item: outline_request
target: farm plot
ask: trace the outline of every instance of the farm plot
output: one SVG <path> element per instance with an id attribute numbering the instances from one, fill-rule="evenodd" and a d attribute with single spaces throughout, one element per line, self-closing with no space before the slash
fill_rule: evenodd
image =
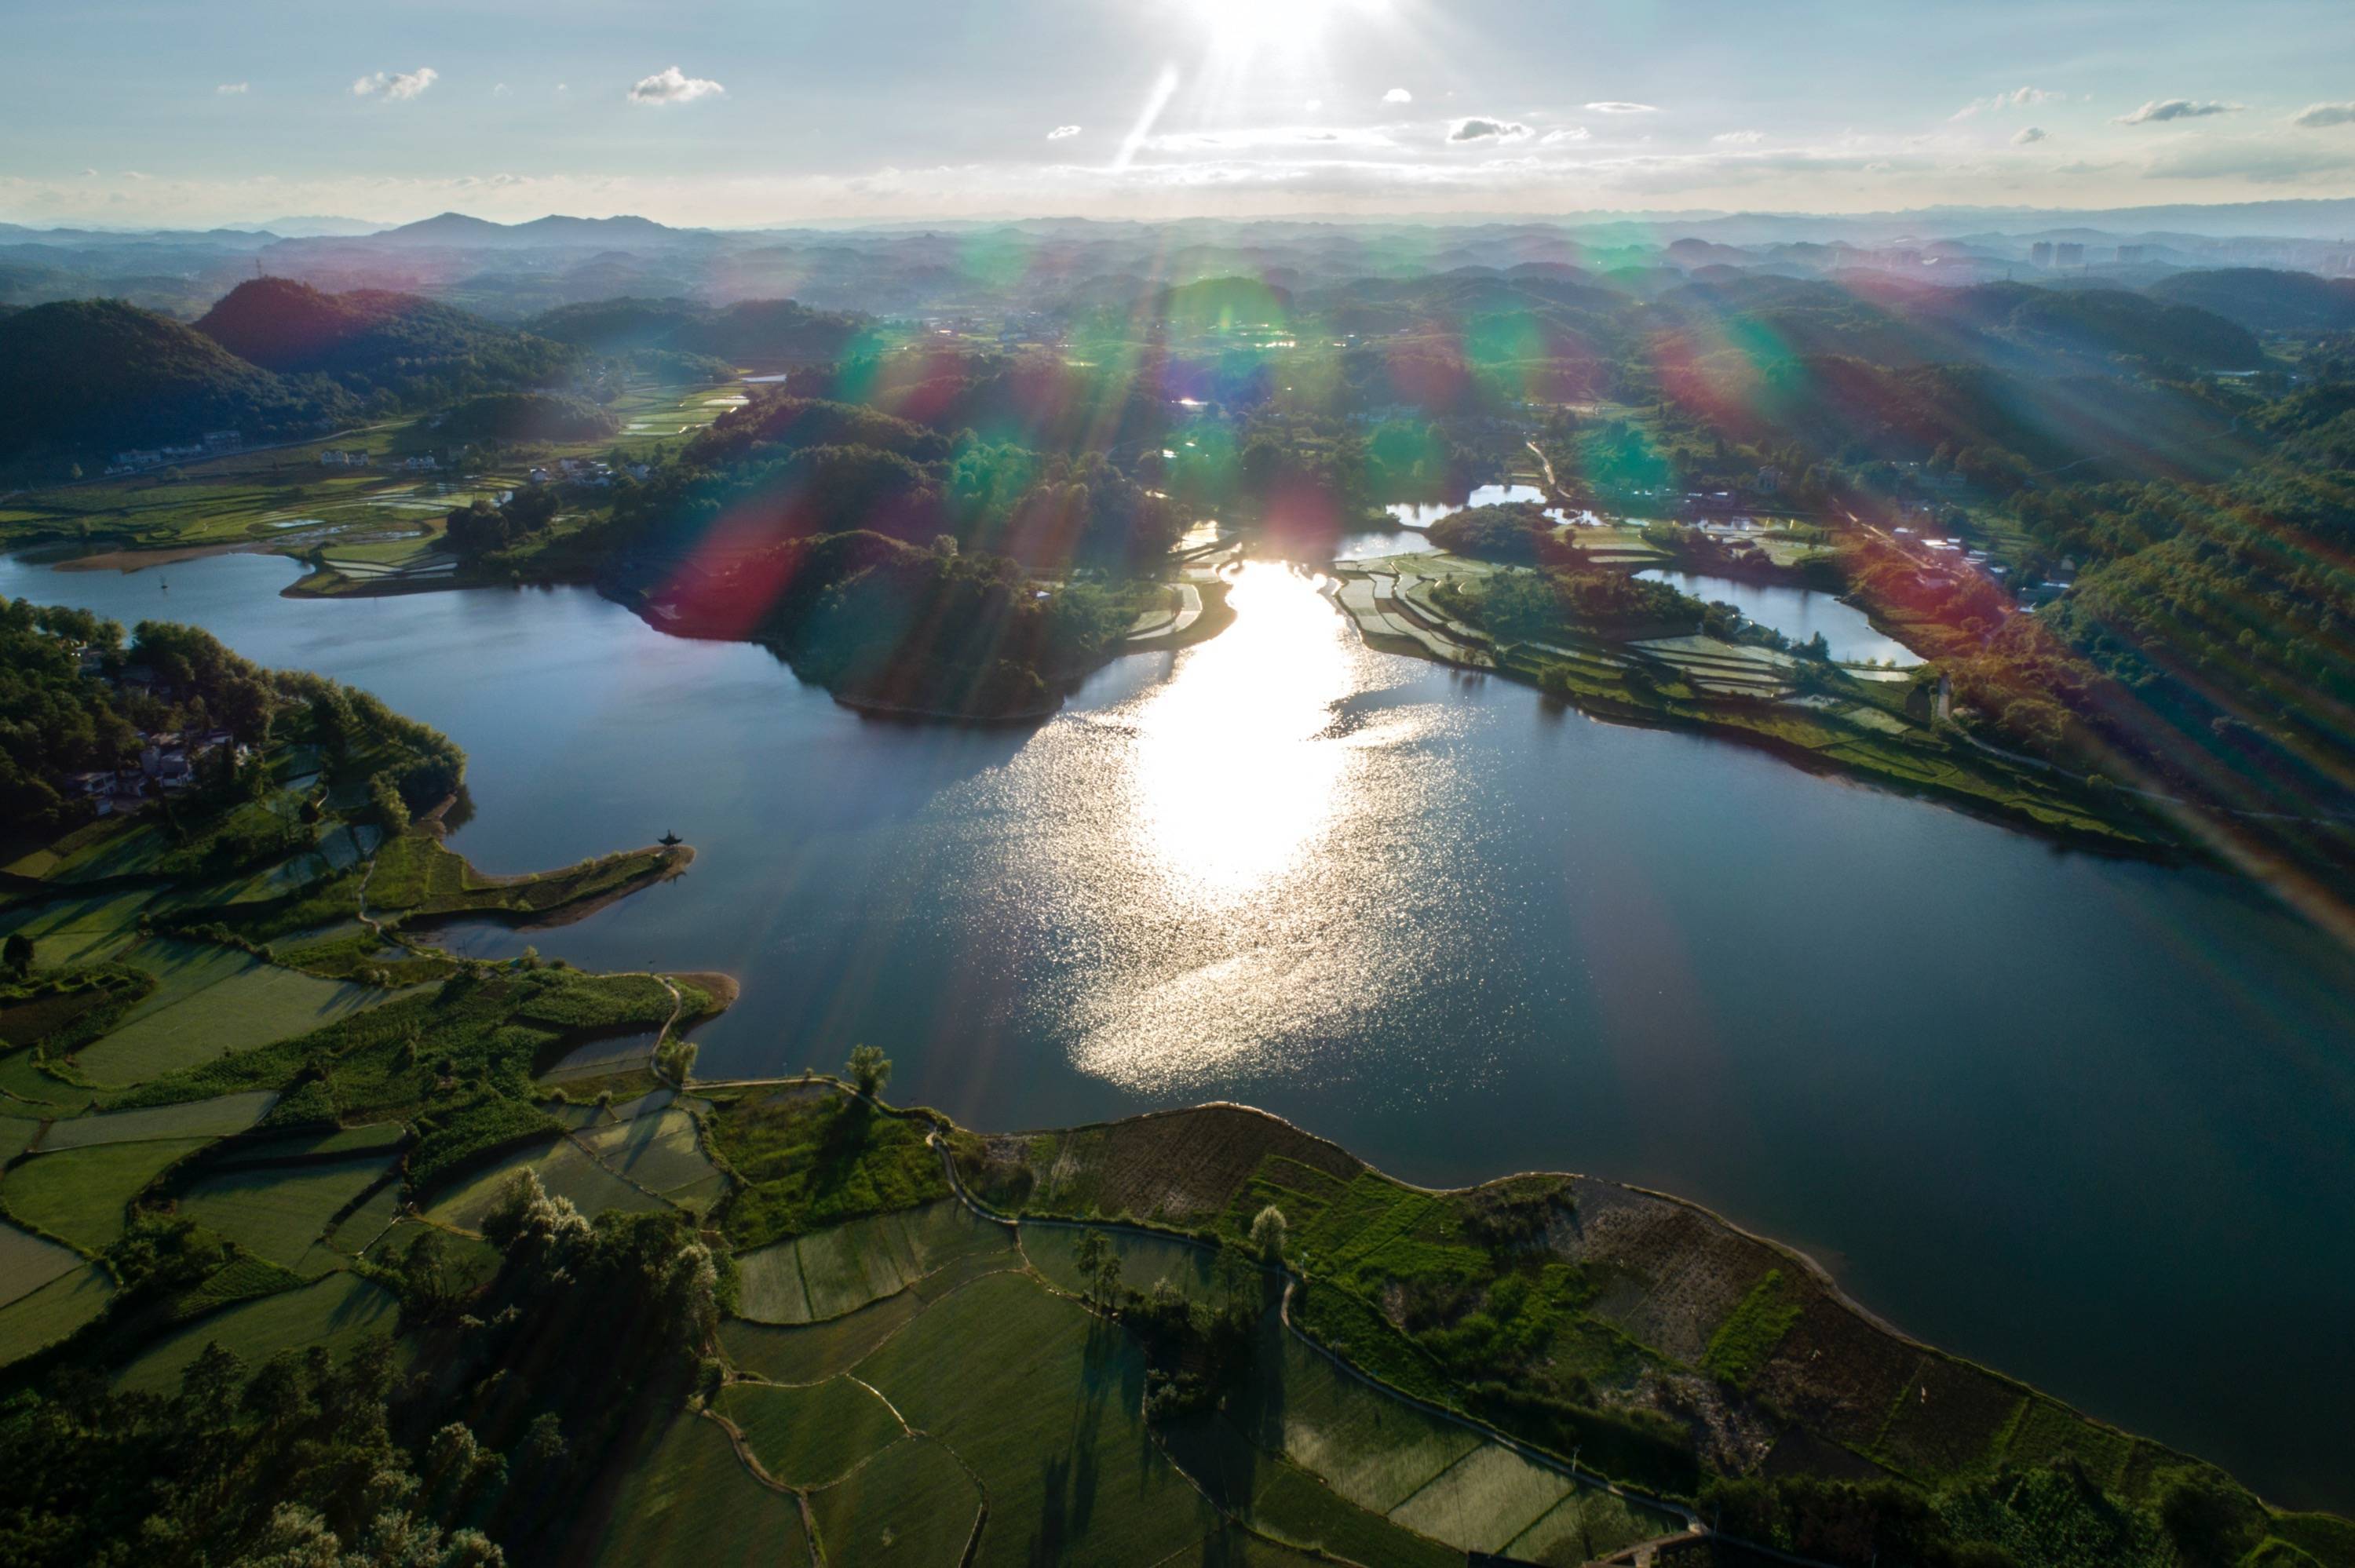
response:
<path id="1" fill-rule="evenodd" d="M 739 1260 L 749 1285 L 740 1309 L 746 1317 L 777 1323 L 803 1323 L 841 1316 L 904 1289 L 916 1281 L 964 1259 L 985 1256 L 1017 1262 L 1015 1242 L 1007 1229 L 975 1216 L 954 1199 L 945 1199 L 906 1213 L 869 1216 L 746 1254 Z"/>
<path id="2" fill-rule="evenodd" d="M 578 1142 L 616 1174 L 655 1192 L 666 1194 L 719 1174 L 699 1146 L 697 1120 L 683 1110 L 667 1109 L 623 1121 L 585 1128 L 573 1134 Z"/>
<path id="3" fill-rule="evenodd" d="M 1572 1483 L 1556 1472 L 1537 1467 L 1499 1445 L 1482 1444 L 1390 1512 L 1396 1523 L 1428 1536 L 1476 1552 L 1497 1552 L 1540 1519 L 1573 1489 Z"/>
<path id="4" fill-rule="evenodd" d="M 426 1213 L 435 1222 L 474 1232 L 498 1200 L 500 1190 L 511 1175 L 527 1169 L 534 1171 L 549 1194 L 565 1198 L 590 1218 L 611 1209 L 647 1213 L 666 1208 L 664 1202 L 615 1176 L 570 1139 L 523 1150 L 475 1173 L 439 1196 Z"/>
<path id="5" fill-rule="evenodd" d="M 342 1263 L 322 1240 L 333 1216 L 391 1171 L 392 1160 L 378 1155 L 315 1165 L 232 1171 L 201 1179 L 182 1194 L 178 1207 L 185 1215 L 256 1255 L 305 1275 L 323 1273 Z"/>
<path id="6" fill-rule="evenodd" d="M 1158 1435 L 1178 1466 L 1227 1512 L 1273 1538 L 1345 1562 L 1384 1564 L 1386 1568 L 1461 1568 L 1464 1553 L 1417 1534 L 1340 1498 L 1316 1478 L 1252 1443 L 1222 1414 L 1199 1414 L 1161 1427 Z"/>
<path id="7" fill-rule="evenodd" d="M 336 1224 L 326 1237 L 326 1245 L 345 1255 L 356 1257 L 368 1251 L 396 1223 L 404 1201 L 402 1183 L 394 1181 L 379 1189 L 350 1214 Z"/>
<path id="8" fill-rule="evenodd" d="M 399 1317 L 398 1298 L 380 1287 L 349 1273 L 336 1272 L 301 1287 L 283 1291 L 200 1319 L 154 1345 L 122 1371 L 117 1383 L 126 1391 L 170 1393 L 177 1391 L 184 1370 L 212 1342 L 240 1355 L 249 1367 L 257 1367 L 279 1351 L 323 1346 L 338 1358 L 369 1334 L 393 1332 Z"/>
<path id="9" fill-rule="evenodd" d="M 1215 1249 L 1203 1245 L 1114 1228 L 1101 1233 L 1122 1259 L 1122 1283 L 1127 1287 L 1149 1292 L 1157 1281 L 1166 1280 L 1185 1296 L 1206 1302 L 1217 1299 Z M 1079 1266 L 1076 1255 L 1084 1232 L 1073 1227 L 1032 1224 L 1023 1226 L 1020 1235 L 1021 1251 L 1035 1269 L 1054 1285 L 1075 1295 L 1084 1293 L 1089 1286 Z"/>
<path id="10" fill-rule="evenodd" d="M 0 1116 L 0 1166 L 4 1166 L 28 1149 L 41 1132 L 41 1124 L 37 1120 L 16 1116 Z"/>
<path id="11" fill-rule="evenodd" d="M 38 1155 L 10 1170 L 0 1182 L 0 1202 L 14 1218 L 92 1253 L 104 1249 L 123 1234 L 125 1205 L 164 1170 L 209 1140 L 208 1139 L 117 1143 Z"/>
<path id="12" fill-rule="evenodd" d="M 748 1446 L 770 1478 L 796 1488 L 821 1487 L 836 1481 L 907 1436 L 883 1400 L 856 1378 L 841 1375 L 813 1385 L 792 1388 L 748 1383 L 730 1383 L 724 1389 L 717 1409 L 743 1433 Z"/>
<path id="13" fill-rule="evenodd" d="M 0 1308 L 14 1303 L 82 1265 L 83 1259 L 71 1249 L 0 1223 Z"/>
<path id="14" fill-rule="evenodd" d="M 0 1059 L 0 1088 L 13 1100 L 12 1110 L 30 1110 L 40 1116 L 69 1116 L 86 1108 L 95 1097 L 91 1089 L 63 1082 L 42 1071 L 32 1052 L 26 1049 Z"/>
<path id="15" fill-rule="evenodd" d="M 1245 1430 L 1260 1446 L 1283 1453 L 1301 1467 L 1326 1481 L 1340 1496 L 1368 1510 L 1385 1515 L 1475 1449 L 1482 1441 L 1471 1431 L 1398 1402 L 1339 1372 L 1321 1356 L 1287 1335 L 1262 1348 L 1263 1376 L 1254 1383 L 1257 1407 L 1237 1412 Z"/>
<path id="16" fill-rule="evenodd" d="M 265 1117 L 277 1097 L 275 1091 L 255 1090 L 179 1104 L 82 1117 L 55 1123 L 40 1142 L 42 1153 L 115 1144 L 219 1137 L 246 1130 Z"/>
<path id="17" fill-rule="evenodd" d="M 781 1327 L 733 1318 L 723 1321 L 720 1331 L 721 1349 L 738 1367 L 780 1384 L 811 1383 L 832 1377 L 858 1364 L 915 1319 L 926 1305 L 913 1292 L 903 1292 L 842 1318 L 799 1327 Z"/>
<path id="18" fill-rule="evenodd" d="M 945 1565 L 956 1563 L 979 1519 L 982 1499 L 964 1469 L 941 1444 L 921 1437 L 909 1437 L 898 1443 L 834 1485 L 811 1495 L 810 1505 L 820 1548 L 835 1563 L 900 1562 Z"/>
<path id="19" fill-rule="evenodd" d="M 858 1374 L 890 1400 L 911 1425 L 949 1445 L 979 1477 L 991 1506 L 977 1557 L 984 1563 L 1054 1560 L 1154 1563 L 1204 1539 L 1221 1523 L 1216 1512 L 1155 1446 L 1141 1417 L 1144 1358 L 1127 1335 L 1023 1276 L 1009 1272 L 986 1276 L 932 1305 L 858 1366 Z"/>
<path id="20" fill-rule="evenodd" d="M 181 980 L 167 980 L 116 1029 L 77 1054 L 76 1062 L 93 1080 L 114 1084 L 140 1083 L 217 1058 L 228 1051 L 262 1045 L 308 1032 L 350 1013 L 392 999 L 401 993 L 323 979 L 268 963 L 230 949 L 208 949 L 236 962 L 208 958 L 190 961 L 182 968 L 209 978 L 193 990 Z M 144 968 L 144 954 L 162 944 L 145 944 L 131 959 Z"/>
<path id="21" fill-rule="evenodd" d="M 9 1364 L 31 1355 L 70 1335 L 101 1314 L 115 1292 L 113 1285 L 101 1269 L 86 1264 L 0 1308 L 0 1364 Z"/>
<path id="22" fill-rule="evenodd" d="M 1622 1499 L 1595 1489 L 1580 1487 L 1511 1542 L 1502 1554 L 1516 1560 L 1546 1564 L 1579 1564 L 1604 1558 L 1635 1543 L 1670 1532 L 1675 1526 L 1662 1518 L 1633 1508 Z"/>
<path id="23" fill-rule="evenodd" d="M 44 968 L 91 963 L 122 956 L 121 950 L 136 940 L 135 922 L 138 912 L 155 896 L 152 891 L 94 894 L 44 901 L 0 912 L 0 935 L 24 934 L 34 941 L 36 963 Z"/>
<path id="24" fill-rule="evenodd" d="M 589 1560 L 620 1568 L 655 1563 L 691 1563 L 702 1568 L 765 1568 L 810 1561 L 808 1541 L 795 1500 L 762 1486 L 746 1471 L 719 1425 L 682 1411 L 646 1452 L 632 1464 L 611 1506 L 603 1536 Z"/>

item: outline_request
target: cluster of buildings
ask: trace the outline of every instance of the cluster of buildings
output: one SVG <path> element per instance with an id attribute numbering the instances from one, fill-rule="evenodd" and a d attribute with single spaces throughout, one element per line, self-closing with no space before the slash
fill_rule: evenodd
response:
<path id="1" fill-rule="evenodd" d="M 318 455 L 318 461 L 323 466 L 336 468 L 357 468 L 369 466 L 372 461 L 370 454 L 362 449 L 323 449 Z"/>
<path id="2" fill-rule="evenodd" d="M 104 471 L 110 477 L 141 471 L 175 463 L 223 455 L 243 450 L 242 431 L 223 430 L 205 433 L 197 442 L 163 446 L 152 449 L 132 449 L 116 453 Z"/>
<path id="3" fill-rule="evenodd" d="M 537 466 L 528 471 L 527 479 L 533 484 L 569 483 L 601 488 L 608 487 L 614 482 L 615 472 L 613 465 L 600 460 L 562 458 L 552 466 Z M 632 479 L 643 482 L 652 470 L 645 463 L 626 464 L 623 470 Z"/>
<path id="4" fill-rule="evenodd" d="M 223 748 L 232 748 L 234 757 L 241 762 L 250 753 L 250 747 L 237 746 L 229 730 L 213 729 L 202 731 L 142 733 L 140 750 L 136 761 L 127 760 L 113 769 L 93 769 L 68 776 L 69 788 L 91 801 L 98 816 L 138 810 L 155 795 L 183 790 L 194 784 L 199 764 Z"/>

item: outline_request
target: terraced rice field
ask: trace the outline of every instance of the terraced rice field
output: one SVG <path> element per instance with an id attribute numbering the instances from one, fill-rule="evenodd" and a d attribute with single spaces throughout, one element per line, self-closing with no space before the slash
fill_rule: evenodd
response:
<path id="1" fill-rule="evenodd" d="M 305 1286 L 242 1304 L 196 1320 L 150 1348 L 123 1370 L 117 1382 L 124 1390 L 165 1393 L 176 1392 L 184 1371 L 209 1343 L 218 1342 L 254 1367 L 281 1350 L 323 1346 L 338 1358 L 369 1334 L 391 1334 L 398 1321 L 398 1301 L 389 1291 L 347 1272 L 336 1272 Z"/>
<path id="2" fill-rule="evenodd" d="M 217 1058 L 231 1049 L 245 1050 L 310 1032 L 342 1017 L 393 999 L 401 993 L 314 977 L 224 948 L 207 948 L 203 958 L 190 959 L 114 1031 L 76 1054 L 77 1065 L 95 1081 L 111 1084 L 137 1084 Z M 142 967 L 144 953 L 165 945 L 151 942 L 129 959 Z"/>
<path id="3" fill-rule="evenodd" d="M 6 1307 L 81 1266 L 84 1260 L 71 1249 L 31 1234 L 12 1225 L 0 1224 L 0 1307 Z"/>
<path id="4" fill-rule="evenodd" d="M 174 1105 L 86 1116 L 54 1123 L 38 1144 L 42 1154 L 106 1145 L 199 1138 L 215 1138 L 246 1130 L 265 1117 L 277 1097 L 275 1091 L 257 1090 Z"/>
<path id="5" fill-rule="evenodd" d="M 584 1128 L 575 1134 L 576 1139 L 612 1171 L 640 1186 L 663 1195 L 720 1174 L 700 1148 L 696 1118 L 683 1110 L 667 1109 L 622 1121 Z"/>
<path id="6" fill-rule="evenodd" d="M 112 1298 L 115 1288 L 104 1272 L 94 1266 L 83 1265 L 0 1308 L 0 1365 L 13 1363 L 62 1340 L 97 1317 Z"/>
<path id="7" fill-rule="evenodd" d="M 1004 1228 L 978 1219 L 955 1200 L 943 1200 L 911 1211 L 855 1221 L 743 1255 L 738 1259 L 742 1279 L 741 1314 L 755 1320 L 784 1324 L 804 1323 L 843 1316 L 908 1287 L 912 1283 L 965 1259 L 981 1258 L 1010 1264 L 1017 1261 L 1012 1235 Z"/>
<path id="8" fill-rule="evenodd" d="M 664 1202 L 615 1175 L 570 1139 L 522 1150 L 467 1177 L 435 1199 L 426 1213 L 438 1223 L 470 1231 L 478 1229 L 482 1219 L 497 1202 L 500 1190 L 511 1175 L 527 1168 L 537 1172 L 549 1193 L 569 1199 L 584 1215 L 593 1216 L 608 1210 L 651 1212 L 666 1208 Z"/>
<path id="9" fill-rule="evenodd" d="M 793 1488 L 828 1486 L 906 1436 L 905 1430 L 883 1400 L 869 1388 L 847 1373 L 813 1385 L 794 1388 L 740 1382 L 724 1389 L 718 1411 L 740 1428 L 755 1458 L 772 1478 Z"/>
<path id="10" fill-rule="evenodd" d="M 687 1563 L 700 1568 L 766 1568 L 810 1562 L 809 1545 L 795 1500 L 762 1486 L 746 1471 L 719 1424 L 683 1413 L 676 1416 L 646 1453 L 633 1463 L 615 1496 L 594 1561 L 619 1568 L 655 1563 Z"/>
<path id="11" fill-rule="evenodd" d="M 123 1234 L 125 1204 L 164 1170 L 208 1141 L 203 1138 L 115 1143 L 40 1154 L 10 1169 L 0 1181 L 0 1202 L 12 1217 L 93 1254 L 103 1249 Z"/>
<path id="12" fill-rule="evenodd" d="M 323 1239 L 332 1217 L 390 1174 L 394 1164 L 390 1157 L 376 1156 L 294 1168 L 263 1168 L 229 1172 L 202 1179 L 182 1194 L 178 1204 L 182 1213 L 257 1255 L 303 1274 L 324 1273 L 343 1262 Z"/>

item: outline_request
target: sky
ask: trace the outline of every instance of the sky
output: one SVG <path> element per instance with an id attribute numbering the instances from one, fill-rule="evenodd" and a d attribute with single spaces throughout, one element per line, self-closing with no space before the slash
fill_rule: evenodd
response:
<path id="1" fill-rule="evenodd" d="M 11 84 L 0 100 L 0 222 L 117 227 L 251 224 L 304 215 L 400 222 L 453 209 L 508 222 L 555 212 L 731 228 L 917 217 L 1360 216 L 1714 210 L 1862 212 L 1950 205 L 2098 207 L 2355 195 L 2355 7 L 2347 0 L 630 0 L 630 4 L 331 0 L 5 0 Z"/>

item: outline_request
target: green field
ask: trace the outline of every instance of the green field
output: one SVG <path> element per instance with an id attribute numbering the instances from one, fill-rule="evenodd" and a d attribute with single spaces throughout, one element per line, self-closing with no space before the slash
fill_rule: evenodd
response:
<path id="1" fill-rule="evenodd" d="M 783 1327 L 735 1319 L 724 1320 L 719 1333 L 723 1350 L 737 1367 L 779 1384 L 814 1383 L 849 1371 L 913 1320 L 927 1304 L 912 1293 L 901 1293 L 840 1319 L 802 1327 Z"/>
<path id="2" fill-rule="evenodd" d="M 245 1130 L 265 1117 L 277 1097 L 275 1091 L 256 1090 L 172 1105 L 86 1116 L 53 1124 L 40 1144 L 42 1153 L 104 1145 L 194 1138 L 218 1137 Z"/>
<path id="3" fill-rule="evenodd" d="M 22 933 L 34 939 L 36 962 L 45 968 L 91 963 L 122 956 L 122 950 L 136 940 L 136 916 L 155 895 L 151 890 L 100 893 L 43 900 L 0 910 L 0 935 Z"/>
<path id="4" fill-rule="evenodd" d="M 944 1199 L 905 1213 L 869 1216 L 742 1255 L 739 1261 L 745 1287 L 739 1310 L 747 1318 L 774 1323 L 802 1323 L 842 1316 L 903 1289 L 912 1283 L 964 1258 L 989 1257 L 1011 1266 L 1019 1260 L 1007 1229 L 976 1218 L 957 1200 Z"/>
<path id="5" fill-rule="evenodd" d="M 950 1445 L 981 1478 L 992 1509 L 978 1558 L 985 1564 L 1053 1560 L 1150 1563 L 1210 1534 L 1221 1521 L 1152 1442 L 1140 1412 L 1145 1365 L 1130 1337 L 1021 1275 L 1003 1272 L 978 1279 L 931 1306 L 859 1366 L 858 1373 L 889 1398 L 911 1425 Z"/>
<path id="6" fill-rule="evenodd" d="M 93 1081 L 121 1085 L 139 1084 L 240 1050 L 304 1033 L 353 1012 L 392 999 L 400 993 L 332 980 L 261 961 L 233 949 L 208 948 L 162 974 L 163 983 L 118 1028 L 76 1054 L 76 1063 Z M 146 968 L 148 956 L 168 945 L 148 942 L 128 958 L 135 966 Z"/>
<path id="7" fill-rule="evenodd" d="M 672 1109 L 584 1128 L 575 1134 L 577 1140 L 613 1171 L 642 1187 L 665 1194 L 719 1174 L 699 1146 L 696 1118 L 683 1110 Z"/>
<path id="8" fill-rule="evenodd" d="M 123 1369 L 118 1380 L 123 1389 L 163 1393 L 176 1393 L 184 1369 L 215 1341 L 240 1356 L 250 1367 L 258 1366 L 279 1351 L 324 1346 L 338 1358 L 370 1333 L 393 1333 L 399 1315 L 397 1299 L 382 1287 L 348 1273 L 336 1272 L 301 1287 L 269 1296 L 202 1318 L 160 1340 Z"/>
<path id="9" fill-rule="evenodd" d="M 123 1234 L 125 1204 L 168 1166 L 205 1145 L 205 1139 L 115 1143 L 39 1155 L 10 1170 L 0 1181 L 0 1202 L 13 1217 L 92 1253 L 102 1250 Z"/>
<path id="10" fill-rule="evenodd" d="M 819 1545 L 830 1563 L 902 1563 L 948 1565 L 956 1563 L 978 1520 L 982 1499 L 969 1476 L 943 1445 L 919 1436 L 901 1440 L 846 1478 L 809 1498 Z"/>
<path id="11" fill-rule="evenodd" d="M 610 1209 L 644 1212 L 664 1209 L 664 1202 L 615 1176 L 570 1140 L 567 1139 L 518 1151 L 460 1180 L 458 1184 L 438 1195 L 426 1212 L 435 1222 L 474 1231 L 497 1201 L 500 1190 L 511 1174 L 527 1168 L 536 1171 L 549 1193 L 568 1199 L 585 1215 L 592 1216 Z"/>
<path id="12" fill-rule="evenodd" d="M 256 1255 L 304 1274 L 319 1273 L 338 1266 L 340 1260 L 321 1240 L 331 1218 L 392 1170 L 392 1159 L 379 1155 L 316 1165 L 240 1171 L 205 1178 L 191 1185 L 179 1198 L 182 1213 Z"/>
<path id="13" fill-rule="evenodd" d="M 638 1455 L 612 1500 L 603 1537 L 591 1561 L 618 1568 L 659 1564 L 691 1564 L 695 1568 L 771 1568 L 810 1562 L 808 1542 L 795 1501 L 758 1483 L 745 1469 L 719 1425 L 690 1414 L 677 1414 L 648 1451 Z"/>
<path id="14" fill-rule="evenodd" d="M 13 1363 L 68 1337 L 103 1311 L 114 1293 L 114 1286 L 101 1269 L 87 1264 L 0 1308 L 0 1365 Z"/>
<path id="15" fill-rule="evenodd" d="M 788 1388 L 749 1383 L 733 1383 L 724 1390 L 716 1409 L 741 1430 L 748 1446 L 769 1477 L 796 1489 L 823 1486 L 833 1482 L 904 1437 L 905 1431 L 880 1397 L 848 1374 L 812 1385 Z"/>
<path id="16" fill-rule="evenodd" d="M 82 1266 L 83 1259 L 71 1249 L 28 1234 L 11 1225 L 0 1224 L 0 1307 L 4 1307 L 35 1292 L 46 1284 Z"/>

